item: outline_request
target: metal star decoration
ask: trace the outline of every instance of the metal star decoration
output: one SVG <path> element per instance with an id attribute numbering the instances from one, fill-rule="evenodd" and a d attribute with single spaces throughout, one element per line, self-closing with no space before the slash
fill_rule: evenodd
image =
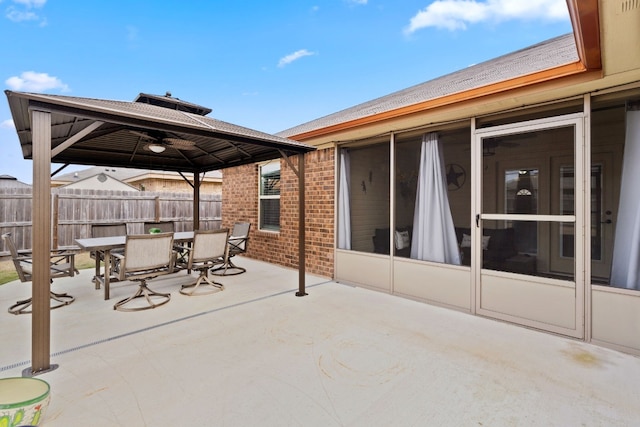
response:
<path id="1" fill-rule="evenodd" d="M 446 174 L 448 189 L 451 190 L 456 190 L 462 187 L 465 182 L 466 178 L 466 172 L 461 166 L 457 164 L 452 163 L 447 166 L 447 176 Z"/>

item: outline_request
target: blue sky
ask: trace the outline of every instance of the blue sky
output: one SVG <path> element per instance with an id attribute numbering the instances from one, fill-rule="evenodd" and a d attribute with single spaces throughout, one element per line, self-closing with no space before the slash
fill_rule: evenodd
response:
<path id="1" fill-rule="evenodd" d="M 565 0 L 317 0 L 235 1 L 203 0 L 127 1 L 0 0 L 0 40 L 4 40 L 0 62 L 0 81 L 6 90 L 132 101 L 140 92 L 162 95 L 168 91 L 176 98 L 213 108 L 212 117 L 272 134 L 314 119 L 572 31 Z M 0 101 L 0 175 L 11 175 L 26 183 L 32 183 L 32 162 L 23 159 L 4 92 Z"/>

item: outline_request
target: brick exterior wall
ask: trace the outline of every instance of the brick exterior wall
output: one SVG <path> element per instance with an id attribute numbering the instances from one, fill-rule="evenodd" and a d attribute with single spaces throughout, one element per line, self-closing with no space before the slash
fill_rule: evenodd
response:
<path id="1" fill-rule="evenodd" d="M 222 190 L 222 227 L 232 229 L 234 222 L 247 221 L 251 223 L 251 228 L 247 256 L 264 261 L 294 268 L 298 267 L 298 181 L 295 172 L 290 168 L 285 160 L 281 158 L 280 232 L 259 231 L 258 226 L 258 166 L 254 164 L 225 169 Z M 306 272 L 333 278 L 334 242 L 334 149 L 327 149 L 305 154 L 306 197 Z M 293 156 L 289 159 L 297 169 L 298 156 Z"/>

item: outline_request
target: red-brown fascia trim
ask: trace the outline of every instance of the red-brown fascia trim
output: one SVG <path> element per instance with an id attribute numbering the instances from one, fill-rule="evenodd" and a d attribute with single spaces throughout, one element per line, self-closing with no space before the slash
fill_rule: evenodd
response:
<path id="1" fill-rule="evenodd" d="M 354 128 L 425 111 L 502 92 L 556 79 L 587 71 L 580 61 L 562 66 L 484 86 L 418 103 L 392 110 L 321 128 L 287 137 L 299 141 L 303 141 L 313 138 Z"/>
<path id="2" fill-rule="evenodd" d="M 567 0 L 567 4 L 573 28 L 573 31 L 580 60 L 587 70 L 597 70 L 602 68 L 601 56 L 600 35 L 598 0 Z"/>

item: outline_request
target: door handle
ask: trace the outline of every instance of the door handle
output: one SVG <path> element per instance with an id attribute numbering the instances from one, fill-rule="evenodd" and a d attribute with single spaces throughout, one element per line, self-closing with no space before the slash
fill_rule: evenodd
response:
<path id="1" fill-rule="evenodd" d="M 601 224 L 611 224 L 612 222 L 612 220 L 610 219 L 608 219 L 604 221 L 601 221 Z"/>
<path id="2" fill-rule="evenodd" d="M 479 228 L 479 226 L 480 214 L 476 214 L 475 223 L 476 221 L 476 227 Z"/>

